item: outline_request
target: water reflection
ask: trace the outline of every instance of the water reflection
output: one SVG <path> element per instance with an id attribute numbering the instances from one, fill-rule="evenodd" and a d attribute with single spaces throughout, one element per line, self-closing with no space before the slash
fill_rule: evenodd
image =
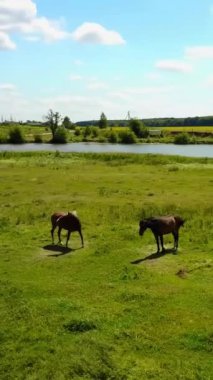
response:
<path id="1" fill-rule="evenodd" d="M 192 157 L 206 157 L 213 158 L 213 145 L 209 144 L 191 145 L 158 144 L 133 144 L 129 145 L 121 144 L 95 143 L 88 143 L 83 142 L 79 143 L 57 144 L 48 144 L 44 143 L 40 144 L 30 143 L 13 145 L 15 144 L 0 144 L 0 151 L 48 151 L 71 152 L 77 152 L 86 153 L 90 152 L 95 153 L 110 153 L 115 152 L 122 153 L 157 154 L 174 155 L 178 155 Z"/>

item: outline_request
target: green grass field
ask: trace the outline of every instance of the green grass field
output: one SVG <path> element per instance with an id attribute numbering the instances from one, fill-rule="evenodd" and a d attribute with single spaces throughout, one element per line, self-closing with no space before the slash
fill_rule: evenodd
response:
<path id="1" fill-rule="evenodd" d="M 183 380 L 209 380 L 213 378 L 212 357 L 213 330 L 212 289 L 213 259 L 213 160 L 149 155 L 101 154 L 63 154 L 57 153 L 0 153 L 0 237 L 1 241 L 0 252 L 0 303 L 0 379 L 55 380 L 75 379 L 120 380 L 172 379 Z M 186 220 L 186 224 L 180 231 L 179 254 L 168 253 L 160 257 L 155 257 L 156 246 L 153 235 L 147 230 L 142 238 L 138 236 L 138 223 L 141 217 L 169 213 L 181 214 Z M 80 249 L 80 237 L 74 233 L 69 244 L 72 250 L 67 252 L 61 248 L 51 249 L 50 228 L 50 214 L 57 210 L 76 210 L 82 222 L 86 248 Z M 165 240 L 166 248 L 172 248 L 172 236 L 168 235 Z"/>
<path id="2" fill-rule="evenodd" d="M 161 127 L 162 130 L 166 132 L 176 132 L 197 133 L 204 133 L 213 134 L 213 126 L 182 126 L 184 127 L 178 126 L 179 127 L 175 126 L 171 126 L 166 127 Z"/>

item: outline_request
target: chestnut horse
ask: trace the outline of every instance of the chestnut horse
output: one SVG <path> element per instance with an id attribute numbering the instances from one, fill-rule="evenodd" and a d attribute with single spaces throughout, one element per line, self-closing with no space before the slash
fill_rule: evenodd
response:
<path id="1" fill-rule="evenodd" d="M 61 230 L 64 229 L 68 231 L 67 234 L 66 247 L 68 246 L 68 242 L 70 238 L 71 232 L 73 232 L 77 231 L 81 237 L 82 247 L 84 246 L 83 236 L 81 230 L 81 223 L 75 212 L 70 212 L 66 213 L 62 212 L 55 212 L 51 217 L 52 228 L 51 230 L 52 242 L 54 245 L 54 232 L 57 227 L 58 227 L 58 235 L 59 243 L 61 243 Z"/>
<path id="2" fill-rule="evenodd" d="M 179 230 L 180 227 L 184 225 L 184 221 L 181 217 L 177 216 L 163 216 L 161 217 L 152 217 L 141 220 L 139 224 L 140 228 L 139 229 L 139 235 L 142 236 L 144 232 L 147 228 L 150 228 L 154 235 L 156 240 L 157 246 L 157 251 L 159 254 L 160 250 L 160 242 L 162 247 L 162 252 L 166 251 L 165 250 L 163 242 L 163 235 L 167 234 L 172 233 L 174 238 L 174 248 L 175 252 L 178 248 Z"/>

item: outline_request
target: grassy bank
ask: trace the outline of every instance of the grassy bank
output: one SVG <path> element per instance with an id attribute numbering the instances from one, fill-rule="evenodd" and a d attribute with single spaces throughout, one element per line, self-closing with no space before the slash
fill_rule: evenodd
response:
<path id="1" fill-rule="evenodd" d="M 212 379 L 213 374 L 211 362 L 213 332 L 211 326 L 212 317 L 213 231 L 213 210 L 212 187 L 213 160 L 149 155 L 99 154 L 18 153 L 0 153 L 0 200 L 1 204 L 0 227 L 1 244 L 0 251 L 1 314 L 0 319 L 0 375 L 0 379 L 98 379 L 134 380 L 143 379 Z M 177 255 L 170 253 L 157 257 L 153 254 L 156 250 L 154 238 L 148 230 L 142 239 L 138 234 L 138 222 L 142 216 L 176 213 L 186 218 L 186 225 L 180 232 L 180 248 Z M 54 210 L 77 210 L 82 222 L 86 248 L 80 249 L 80 237 L 74 233 L 70 243 L 71 251 L 51 248 L 49 217 Z M 174 245 L 171 236 L 166 236 L 165 243 L 168 248 Z"/>
<path id="2" fill-rule="evenodd" d="M 198 126 L 196 127 L 152 127 L 148 128 L 148 137 L 138 137 L 134 134 L 132 135 L 129 127 L 109 127 L 102 129 L 92 126 L 88 126 L 86 127 L 77 127 L 72 130 L 64 130 L 65 132 L 64 141 L 69 142 L 79 142 L 86 141 L 84 142 L 116 143 L 176 143 L 176 139 L 177 135 L 187 134 L 187 144 L 213 144 L 213 127 Z M 46 126 L 33 126 L 23 125 L 17 127 L 20 130 L 22 142 L 31 143 L 48 143 L 52 141 L 52 135 L 49 128 Z M 11 125 L 4 126 L 0 125 L 0 144 L 11 142 L 11 132 L 16 127 Z M 20 140 L 14 140 L 14 136 L 12 142 L 20 142 Z"/>

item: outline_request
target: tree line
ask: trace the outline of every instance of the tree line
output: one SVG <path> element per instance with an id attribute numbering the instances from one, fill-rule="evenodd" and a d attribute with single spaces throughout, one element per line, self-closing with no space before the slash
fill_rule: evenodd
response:
<path id="1" fill-rule="evenodd" d="M 176 118 L 172 117 L 164 118 L 155 118 L 139 119 L 145 126 L 149 127 L 180 126 L 180 127 L 185 126 L 213 126 L 213 116 L 195 116 L 197 117 Z M 129 124 L 129 120 L 107 120 L 108 126 L 126 126 Z M 87 121 L 80 121 L 75 124 L 81 127 L 89 125 L 99 126 L 99 120 L 89 120 Z"/>

